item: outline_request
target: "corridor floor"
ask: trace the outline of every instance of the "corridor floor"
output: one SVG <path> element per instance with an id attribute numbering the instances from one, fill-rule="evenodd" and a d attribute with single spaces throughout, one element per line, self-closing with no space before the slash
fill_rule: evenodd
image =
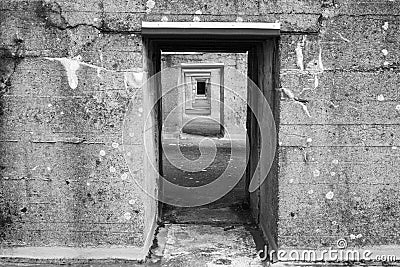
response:
<path id="1" fill-rule="evenodd" d="M 243 178 L 228 195 L 215 202 L 205 206 L 184 208 L 164 205 L 162 223 L 159 228 L 150 262 L 154 262 L 154 266 L 241 266 L 263 266 L 256 252 L 264 247 L 260 232 L 252 220 L 249 209 L 243 204 L 245 197 Z M 188 172 L 179 168 L 179 164 L 173 164 L 164 156 L 163 175 L 169 181 L 183 186 L 194 187 L 210 183 L 220 175 L 225 169 L 231 156 L 231 146 L 234 145 L 239 148 L 241 160 L 245 161 L 246 155 L 246 146 L 244 138 L 231 141 L 217 138 L 213 138 L 216 144 L 217 152 L 215 159 L 205 170 L 197 172 Z M 164 140 L 164 149 L 168 149 L 172 146 L 178 145 L 181 152 L 188 159 L 194 160 L 200 156 L 200 152 L 196 143 L 196 138 L 202 138 L 190 135 L 177 143 L 173 140 Z M 175 155 L 169 155 L 169 159 L 176 159 Z"/>
<path id="2" fill-rule="evenodd" d="M 240 267 L 251 266 L 264 266 L 257 254 L 257 251 L 263 248 L 264 244 L 261 238 L 261 234 L 257 227 L 253 224 L 248 210 L 244 210 L 239 206 L 217 208 L 213 207 L 187 208 L 166 208 L 163 219 L 164 223 L 160 228 L 156 239 L 157 247 L 153 249 L 150 262 L 154 262 L 154 266 L 169 266 L 173 267 L 188 266 L 199 267 L 208 266 L 236 266 Z"/>

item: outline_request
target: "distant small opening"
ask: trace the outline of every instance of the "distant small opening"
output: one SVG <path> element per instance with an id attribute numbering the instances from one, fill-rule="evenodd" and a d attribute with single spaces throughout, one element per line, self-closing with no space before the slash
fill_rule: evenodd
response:
<path id="1" fill-rule="evenodd" d="M 205 95 L 206 93 L 206 83 L 203 81 L 197 81 L 197 95 Z"/>

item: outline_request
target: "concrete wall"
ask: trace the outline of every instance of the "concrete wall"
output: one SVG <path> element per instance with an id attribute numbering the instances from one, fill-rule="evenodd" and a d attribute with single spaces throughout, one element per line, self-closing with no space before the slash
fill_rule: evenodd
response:
<path id="1" fill-rule="evenodd" d="M 132 134 L 130 160 L 137 168 L 130 173 L 120 148 L 122 124 L 128 100 L 135 95 L 135 129 L 141 129 L 143 111 L 140 87 L 142 64 L 141 21 L 227 21 L 282 22 L 279 75 L 282 84 L 279 133 L 279 191 L 277 240 L 280 247 L 334 247 L 337 239 L 345 237 L 351 246 L 399 245 L 399 165 L 400 103 L 398 89 L 399 82 L 400 0 L 367 1 L 333 0 L 311 1 L 307 0 L 197 1 L 126 1 L 2 0 L 0 4 L 1 53 L 0 58 L 1 90 L 0 107 L 0 174 L 1 180 L 0 219 L 2 247 L 27 246 L 100 247 L 104 246 L 143 247 L 151 228 L 145 221 L 147 200 L 134 181 L 142 181 L 143 142 L 139 131 Z M 8 255 L 15 252 L 5 249 L 1 254 Z M 78 56 L 83 64 L 70 59 Z"/>

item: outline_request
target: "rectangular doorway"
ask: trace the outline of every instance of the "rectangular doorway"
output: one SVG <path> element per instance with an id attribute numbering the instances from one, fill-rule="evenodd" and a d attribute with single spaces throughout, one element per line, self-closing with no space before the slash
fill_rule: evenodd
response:
<path id="1" fill-rule="evenodd" d="M 274 114 L 275 118 L 278 118 L 277 113 L 279 100 L 276 96 L 275 90 L 278 86 L 278 65 L 277 61 L 279 30 L 275 25 L 251 23 L 232 24 L 216 23 L 211 24 L 203 23 L 194 23 L 190 29 L 182 23 L 144 23 L 142 32 L 144 47 L 144 67 L 149 79 L 162 70 L 162 52 L 186 52 L 207 53 L 247 53 L 247 76 L 252 85 L 247 88 L 258 86 Z M 263 176 L 268 177 L 255 191 L 248 195 L 248 201 L 253 218 L 262 230 L 269 249 L 277 249 L 277 223 L 278 197 L 277 164 L 276 157 L 271 169 L 266 170 L 262 164 L 258 165 L 260 158 L 260 152 L 266 144 L 261 142 L 260 127 L 255 117 L 260 116 L 261 109 L 249 111 L 247 109 L 246 126 L 247 135 L 251 137 L 246 145 L 248 149 L 248 161 L 245 174 L 245 188 L 249 186 L 252 176 L 261 181 Z M 152 126 L 144 136 L 151 141 L 153 148 L 148 163 L 159 167 L 158 171 L 162 176 L 163 162 L 162 163 L 163 153 L 161 144 L 163 104 L 160 98 L 162 91 L 162 76 L 153 79 L 145 91 L 144 100 L 145 106 L 155 107 L 151 114 Z M 148 173 L 145 178 L 148 185 L 158 199 L 162 199 L 165 192 L 165 186 L 157 173 Z M 152 208 L 149 208 L 147 219 L 149 223 L 161 218 L 162 203 L 154 202 Z M 247 92 L 247 100 L 256 107 L 259 100 L 250 88 Z M 200 93 L 204 90 L 200 87 Z"/>
<path id="2" fill-rule="evenodd" d="M 161 136 L 162 152 L 162 175 L 169 182 L 182 186 L 198 187 L 208 185 L 223 175 L 227 175 L 236 180 L 226 184 L 231 190 L 213 198 L 206 203 L 191 203 L 204 206 L 213 207 L 248 206 L 249 194 L 245 189 L 246 159 L 246 131 L 247 109 L 247 53 L 210 53 L 196 52 L 190 53 L 161 53 L 162 70 L 161 75 L 162 99 L 162 131 Z M 210 140 L 213 144 L 199 143 L 204 139 Z M 201 145 L 209 156 L 201 155 Z M 224 173 L 226 168 L 234 168 L 234 171 Z M 208 191 L 215 190 L 211 184 Z M 201 193 L 193 189 L 193 194 Z M 207 153 L 214 149 L 215 154 Z M 236 146 L 233 151 L 230 146 Z M 190 165 L 185 167 L 185 162 Z M 210 157 L 214 157 L 211 162 Z"/>

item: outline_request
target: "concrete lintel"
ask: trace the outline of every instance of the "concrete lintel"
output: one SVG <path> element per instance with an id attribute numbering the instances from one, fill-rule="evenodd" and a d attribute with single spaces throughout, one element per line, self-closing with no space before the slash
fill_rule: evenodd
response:
<path id="1" fill-rule="evenodd" d="M 147 253 L 143 248 L 133 247 L 115 247 L 93 248 L 65 247 L 17 247 L 13 248 L 0 248 L 0 258 L 18 258 L 31 259 L 54 260 L 63 260 L 67 259 L 82 260 L 103 260 L 107 259 L 122 260 L 143 261 L 147 255 Z"/>
<path id="2" fill-rule="evenodd" d="M 166 28 L 175 29 L 232 29 L 249 29 L 280 30 L 280 23 L 261 23 L 239 22 L 150 22 L 142 21 L 142 28 L 151 28 L 168 29 Z"/>
<path id="3" fill-rule="evenodd" d="M 224 68 L 225 64 L 223 63 L 181 63 L 180 65 L 181 67 L 187 69 L 184 71 L 200 71 L 201 73 L 202 69 L 204 71 L 208 71 L 208 69 L 220 69 Z M 194 69 L 200 69 L 198 70 L 192 70 Z"/>
<path id="4" fill-rule="evenodd" d="M 144 36 L 156 38 L 190 36 L 200 38 L 204 38 L 231 37 L 245 39 L 252 38 L 265 38 L 271 36 L 280 36 L 280 23 L 249 23 L 227 22 L 150 22 L 142 21 L 142 35 Z"/>

